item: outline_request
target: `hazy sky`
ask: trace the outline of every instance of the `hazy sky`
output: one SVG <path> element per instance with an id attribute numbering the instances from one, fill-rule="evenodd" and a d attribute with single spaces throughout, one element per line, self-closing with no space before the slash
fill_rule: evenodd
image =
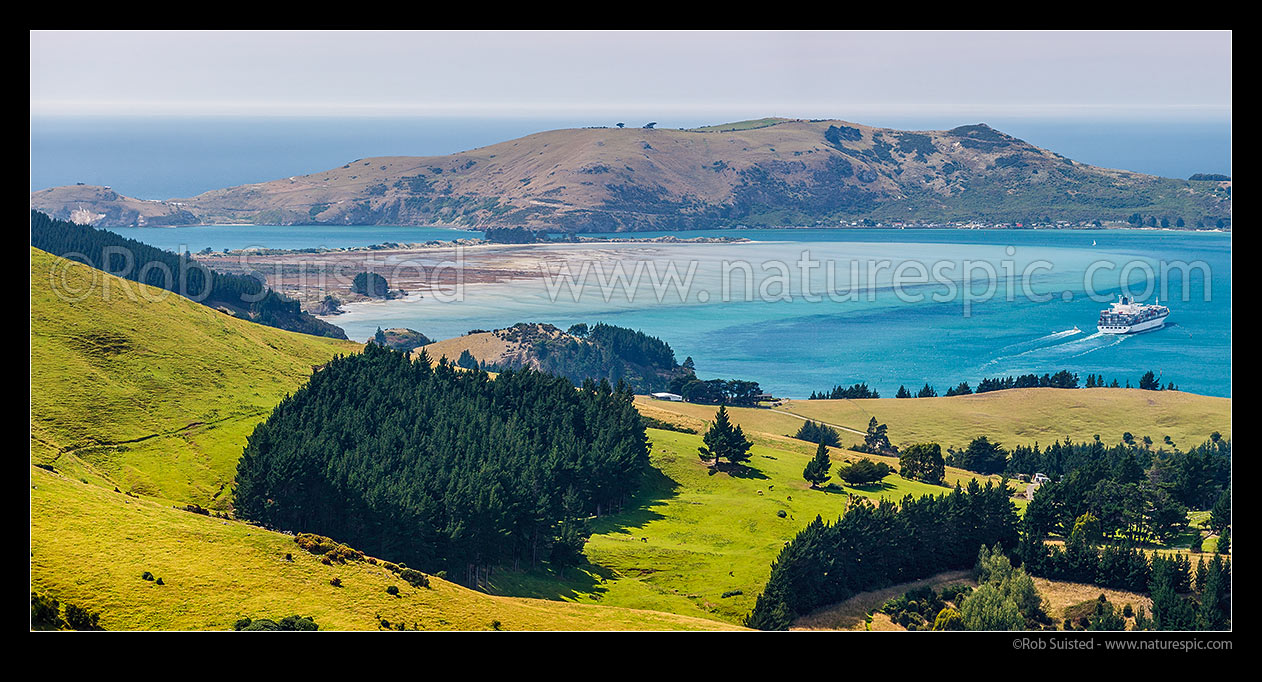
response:
<path id="1" fill-rule="evenodd" d="M 1067 118 L 1229 120 L 1231 107 L 1231 32 L 555 32 L 36 32 L 31 33 L 31 115 L 175 114 L 314 115 L 649 116 L 714 116 L 716 120 L 767 115 L 853 119 L 932 115 Z"/>

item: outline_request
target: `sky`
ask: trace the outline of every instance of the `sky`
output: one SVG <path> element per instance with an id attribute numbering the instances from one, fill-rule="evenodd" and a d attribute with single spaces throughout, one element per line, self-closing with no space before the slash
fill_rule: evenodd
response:
<path id="1" fill-rule="evenodd" d="M 348 116 L 631 117 L 725 120 L 773 115 L 883 122 L 930 117 L 1229 121 L 1231 109 L 1231 32 L 187 32 L 32 32 L 31 37 L 31 116 Z"/>

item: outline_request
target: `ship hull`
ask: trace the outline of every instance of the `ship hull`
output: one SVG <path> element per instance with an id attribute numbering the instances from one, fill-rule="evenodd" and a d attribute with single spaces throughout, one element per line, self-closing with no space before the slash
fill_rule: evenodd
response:
<path id="1" fill-rule="evenodd" d="M 1159 318 L 1148 320 L 1132 325 L 1121 325 L 1099 326 L 1097 328 L 1100 333 L 1118 335 L 1139 333 L 1156 329 L 1163 327 L 1165 322 L 1166 317 L 1164 316 Z"/>

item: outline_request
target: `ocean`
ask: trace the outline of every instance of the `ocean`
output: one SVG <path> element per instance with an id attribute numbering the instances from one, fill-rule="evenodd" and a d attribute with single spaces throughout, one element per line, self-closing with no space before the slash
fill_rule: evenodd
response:
<path id="1" fill-rule="evenodd" d="M 754 243 L 570 245 L 546 247 L 548 271 L 556 273 L 568 248 L 573 280 L 543 279 L 465 285 L 462 300 L 448 301 L 435 296 L 349 305 L 345 314 L 327 318 L 357 340 L 367 340 L 378 327 L 408 327 L 440 339 L 521 322 L 548 322 L 564 329 L 573 324 L 601 322 L 638 329 L 670 342 L 679 360 L 692 356 L 700 378 L 751 379 L 776 396 L 801 398 L 836 385 L 864 382 L 891 398 L 901 384 L 914 391 L 928 382 L 941 393 L 964 380 L 974 387 L 981 378 L 1068 370 L 1135 385 L 1149 369 L 1185 391 L 1231 397 L 1231 233 L 1136 230 L 1049 231 L 1033 230 L 755 229 L 675 233 L 680 236 L 729 235 L 751 238 Z M 237 226 L 125 229 L 116 232 L 165 248 L 331 247 L 470 235 L 442 228 Z M 1136 299 L 1170 306 L 1166 328 L 1138 335 L 1108 336 L 1094 330 L 1099 311 L 1123 292 L 1123 282 Z M 666 279 L 670 263 L 682 282 L 691 267 L 693 275 L 687 288 Z M 640 286 L 629 285 L 639 266 Z M 583 263 L 590 265 L 585 279 L 578 276 Z"/>

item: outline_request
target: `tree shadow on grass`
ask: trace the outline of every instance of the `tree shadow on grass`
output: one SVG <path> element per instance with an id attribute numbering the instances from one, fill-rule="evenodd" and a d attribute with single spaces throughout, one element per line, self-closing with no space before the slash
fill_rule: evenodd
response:
<path id="1" fill-rule="evenodd" d="M 613 570 L 587 562 L 581 565 L 560 569 L 545 563 L 534 568 L 521 570 L 501 569 L 495 572 L 487 588 L 489 593 L 498 595 L 556 600 L 574 600 L 580 597 L 587 597 L 597 601 L 608 591 L 604 583 L 614 577 Z"/>
<path id="2" fill-rule="evenodd" d="M 770 479 L 767 475 L 755 468 L 746 464 L 722 463 L 712 469 L 711 475 L 720 472 L 725 473 L 734 478 L 749 479 Z"/>
<path id="3" fill-rule="evenodd" d="M 608 534 L 612 533 L 633 534 L 633 530 L 642 527 L 652 521 L 662 519 L 666 517 L 656 509 L 672 498 L 678 497 L 679 483 L 656 467 L 650 467 L 640 488 L 623 510 L 589 520 L 588 526 L 593 534 Z"/>
<path id="4" fill-rule="evenodd" d="M 617 577 L 613 570 L 585 559 L 582 565 L 559 570 L 546 563 L 530 569 L 516 571 L 503 569 L 493 577 L 489 589 L 493 594 L 560 600 L 572 600 L 583 596 L 598 602 L 607 591 L 604 583 Z M 666 518 L 657 509 L 670 499 L 677 497 L 680 484 L 656 467 L 650 467 L 639 490 L 621 511 L 588 520 L 588 528 L 592 535 L 619 535 L 635 537 L 636 531 L 652 521 Z"/>
<path id="5" fill-rule="evenodd" d="M 849 485 L 849 487 L 855 490 L 870 493 L 877 493 L 892 490 L 897 487 L 893 484 L 884 482 L 883 481 L 861 485 Z M 840 490 L 837 492 L 845 492 L 844 490 Z"/>

